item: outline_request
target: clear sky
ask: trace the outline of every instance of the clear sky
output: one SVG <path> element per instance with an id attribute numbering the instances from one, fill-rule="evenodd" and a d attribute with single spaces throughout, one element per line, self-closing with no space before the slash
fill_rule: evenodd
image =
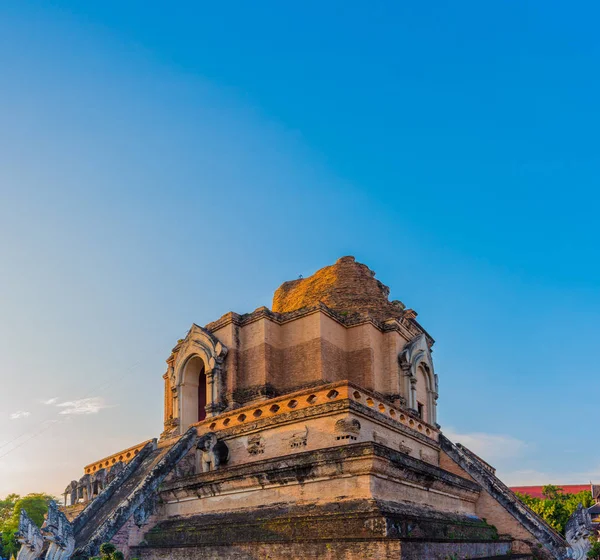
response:
<path id="1" fill-rule="evenodd" d="M 348 253 L 370 266 L 398 299 L 419 312 L 419 320 L 436 340 L 434 355 L 440 382 L 439 420 L 446 432 L 483 455 L 509 484 L 600 481 L 600 448 L 597 444 L 599 378 L 600 254 L 598 242 L 600 93 L 598 23 L 600 7 L 594 2 L 335 2 L 88 2 L 4 0 L 0 7 L 0 492 L 62 491 L 70 480 L 81 477 L 83 465 L 161 433 L 164 360 L 192 323 L 205 324 L 232 310 L 245 313 L 269 302 L 280 282 L 308 274 Z"/>

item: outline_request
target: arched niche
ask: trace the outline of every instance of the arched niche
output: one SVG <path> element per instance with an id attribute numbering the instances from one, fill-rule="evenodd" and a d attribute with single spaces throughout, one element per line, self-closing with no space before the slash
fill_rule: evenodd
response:
<path id="1" fill-rule="evenodd" d="M 419 412 L 419 402 L 423 407 L 422 414 L 423 420 L 435 426 L 437 419 L 438 379 L 434 372 L 430 348 L 425 334 L 420 334 L 406 344 L 399 356 L 399 362 L 403 378 L 402 382 L 404 387 L 408 407 L 416 412 Z"/>
<path id="2" fill-rule="evenodd" d="M 183 366 L 182 375 L 182 381 L 180 385 L 180 397 L 181 409 L 180 414 L 181 418 L 181 422 L 185 429 L 191 425 L 206 418 L 207 394 L 207 385 L 206 366 L 203 359 L 199 355 L 194 355 L 189 357 Z"/>
<path id="3" fill-rule="evenodd" d="M 168 361 L 169 367 L 166 376 L 165 393 L 166 421 L 172 416 L 179 433 L 184 433 L 192 424 L 222 412 L 226 408 L 225 396 L 224 363 L 228 349 L 209 331 L 194 324 L 189 331 L 185 339 L 177 345 Z"/>
<path id="4" fill-rule="evenodd" d="M 416 370 L 417 374 L 416 393 L 417 405 L 416 409 L 423 420 L 431 424 L 435 424 L 435 419 L 433 419 L 433 413 L 435 405 L 433 395 L 435 392 L 435 388 L 432 384 L 432 377 L 430 369 L 426 363 L 422 361 L 418 365 Z"/>

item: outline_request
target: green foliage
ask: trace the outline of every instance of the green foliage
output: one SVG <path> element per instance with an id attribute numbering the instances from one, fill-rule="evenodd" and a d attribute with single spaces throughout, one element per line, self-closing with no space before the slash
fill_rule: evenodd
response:
<path id="1" fill-rule="evenodd" d="M 0 502 L 0 532 L 2 537 L 0 554 L 7 556 L 16 555 L 20 547 L 15 537 L 18 527 L 21 509 L 24 509 L 35 524 L 41 526 L 48 509 L 49 502 L 55 498 L 44 493 L 36 493 L 21 497 L 12 493 Z"/>
<path id="2" fill-rule="evenodd" d="M 125 560 L 125 556 L 121 551 L 117 550 L 116 546 L 110 543 L 103 543 L 100 548 L 101 557 L 96 557 L 89 560 Z M 132 559 L 135 560 L 140 560 L 138 559 Z"/>
<path id="3" fill-rule="evenodd" d="M 18 494 L 9 494 L 4 500 L 0 500 L 0 528 L 12 516 L 14 508 L 15 502 L 21 498 Z"/>
<path id="4" fill-rule="evenodd" d="M 9 521 L 13 513 L 16 501 L 20 499 L 19 494 L 9 494 L 4 500 L 0 500 L 0 556 L 5 557 L 10 556 L 10 545 L 13 541 L 12 534 L 8 534 L 5 536 L 3 527 L 6 522 Z M 8 546 L 8 549 L 4 546 Z"/>
<path id="5" fill-rule="evenodd" d="M 590 538 L 591 544 L 591 548 L 587 555 L 588 559 L 593 560 L 600 560 L 600 543 L 597 536 L 593 536 Z"/>
<path id="6" fill-rule="evenodd" d="M 525 494 L 517 493 L 518 498 L 533 511 L 539 515 L 553 528 L 558 532 L 564 535 L 565 527 L 568 520 L 576 509 L 579 503 L 582 503 L 584 507 L 588 508 L 592 506 L 594 502 L 590 491 L 584 491 L 576 494 L 568 493 L 564 493 L 563 489 L 557 486 L 551 485 L 545 485 L 542 490 L 544 498 L 535 498 Z"/>
<path id="7" fill-rule="evenodd" d="M 116 549 L 115 545 L 114 545 L 110 543 L 103 543 L 100 547 L 100 552 L 102 556 L 106 556 L 110 557 L 110 555 L 114 553 L 117 549 Z"/>

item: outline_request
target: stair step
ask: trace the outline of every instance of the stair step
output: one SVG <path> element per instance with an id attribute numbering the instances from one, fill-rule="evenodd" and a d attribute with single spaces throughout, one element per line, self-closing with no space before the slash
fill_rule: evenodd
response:
<path id="1" fill-rule="evenodd" d="M 507 556 L 487 556 L 484 558 L 478 558 L 475 560 L 533 560 L 533 556 L 529 554 L 511 554 Z"/>

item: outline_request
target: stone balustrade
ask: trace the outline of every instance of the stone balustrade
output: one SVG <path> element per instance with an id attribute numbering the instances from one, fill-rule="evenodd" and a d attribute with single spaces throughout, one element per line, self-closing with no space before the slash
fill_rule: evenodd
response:
<path id="1" fill-rule="evenodd" d="M 347 400 L 359 403 L 367 407 L 393 421 L 403 425 L 435 441 L 438 440 L 439 430 L 421 419 L 415 412 L 393 405 L 374 394 L 345 381 L 292 393 L 224 413 L 218 416 L 204 420 L 195 424 L 201 432 L 205 430 L 216 431 L 246 424 L 259 419 L 263 419 L 336 401 Z"/>
<path id="2" fill-rule="evenodd" d="M 151 440 L 148 440 L 99 460 L 85 466 L 84 471 L 85 474 L 93 474 L 103 468 L 109 468 L 119 462 L 127 463 L 133 459 Z"/>

